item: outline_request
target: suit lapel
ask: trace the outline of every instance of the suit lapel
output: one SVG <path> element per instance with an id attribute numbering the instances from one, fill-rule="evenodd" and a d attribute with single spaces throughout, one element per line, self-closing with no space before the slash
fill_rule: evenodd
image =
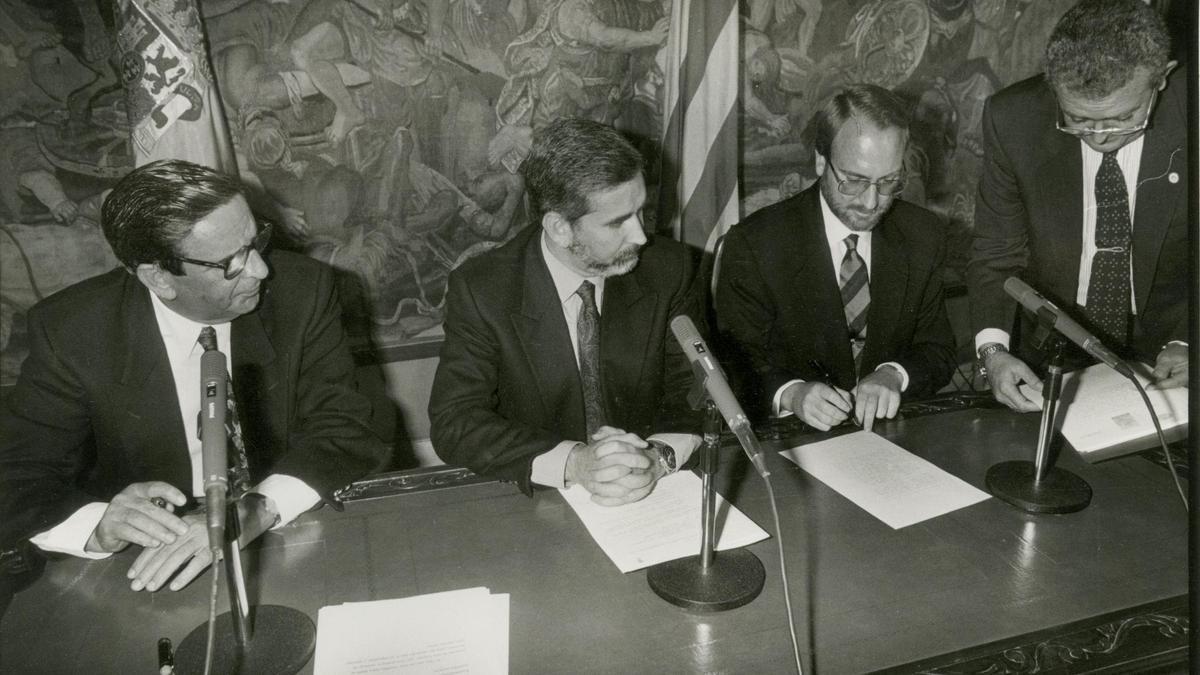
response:
<path id="1" fill-rule="evenodd" d="M 1030 241 L 1029 246 L 1045 253 L 1045 260 L 1054 260 L 1064 287 L 1070 289 L 1069 297 L 1060 298 L 1062 302 L 1073 304 L 1077 291 L 1082 244 L 1083 216 L 1082 194 L 1083 186 L 1080 141 L 1050 126 L 1042 138 L 1042 146 L 1046 151 L 1039 156 L 1046 158 L 1037 170 L 1037 189 L 1045 193 L 1042 201 L 1047 210 L 1046 222 L 1032 223 L 1032 232 L 1037 241 Z"/>
<path id="2" fill-rule="evenodd" d="M 648 327 L 653 325 L 657 293 L 643 286 L 636 272 L 606 279 L 601 316 L 601 369 L 606 408 L 610 415 L 618 415 L 621 392 L 644 391 L 639 385 L 643 367 L 647 360 L 646 351 L 650 346 L 647 336 L 641 331 L 630 329 L 635 326 Z"/>
<path id="3" fill-rule="evenodd" d="M 799 315 L 811 321 L 815 359 L 828 354 L 831 362 L 824 364 L 840 383 L 855 382 L 855 371 L 837 273 L 833 264 L 824 230 L 823 214 L 820 203 L 818 183 L 808 190 L 800 205 L 798 223 L 787 231 L 795 234 L 782 244 L 788 247 L 787 258 L 797 261 L 788 288 L 792 296 L 792 306 L 808 307 L 811 311 Z M 871 329 L 868 323 L 868 336 Z"/>
<path id="4" fill-rule="evenodd" d="M 1184 202 L 1175 197 L 1178 191 L 1186 189 L 1187 161 L 1183 145 L 1184 134 L 1177 131 L 1186 127 L 1173 100 L 1163 100 L 1157 109 L 1153 125 L 1144 138 L 1137 183 L 1137 198 L 1133 222 L 1133 278 L 1137 307 L 1143 311 L 1154 277 L 1155 267 L 1175 206 Z"/>
<path id="5" fill-rule="evenodd" d="M 141 463 L 147 475 L 157 475 L 189 494 L 192 485 L 190 459 L 186 450 L 187 440 L 180 412 L 173 374 L 147 289 L 131 274 L 124 279 L 120 312 L 124 339 L 121 381 L 113 390 L 115 400 L 111 404 L 130 418 L 132 423 L 123 426 L 124 444 L 131 462 Z"/>
<path id="6" fill-rule="evenodd" d="M 897 323 L 897 313 L 903 308 L 907 291 L 909 270 L 901 231 L 890 223 L 893 214 L 889 213 L 872 235 L 872 258 L 870 268 L 870 283 L 871 303 L 868 311 L 867 338 L 863 359 L 864 363 L 873 363 L 883 360 L 886 345 L 891 344 L 892 333 Z"/>
<path id="7" fill-rule="evenodd" d="M 565 416 L 556 426 L 582 437 L 586 428 L 582 393 L 574 351 L 556 290 L 542 255 L 540 243 L 541 227 L 532 228 L 532 232 L 524 251 L 523 287 L 521 305 L 518 312 L 512 318 L 515 332 L 525 353 L 527 369 L 531 374 L 550 424 L 559 415 Z"/>
<path id="8" fill-rule="evenodd" d="M 280 376 L 282 370 L 274 365 L 278 356 L 271 339 L 274 309 L 269 284 L 257 310 L 238 317 L 231 322 L 232 361 L 230 367 L 239 420 L 249 456 L 254 457 L 256 449 L 269 437 L 286 438 L 287 428 L 277 429 L 273 433 L 264 427 L 268 420 L 281 425 L 291 418 L 286 409 L 270 409 L 272 405 L 283 406 L 292 398 L 286 391 L 276 392 L 277 387 L 287 387 L 287 379 Z"/>

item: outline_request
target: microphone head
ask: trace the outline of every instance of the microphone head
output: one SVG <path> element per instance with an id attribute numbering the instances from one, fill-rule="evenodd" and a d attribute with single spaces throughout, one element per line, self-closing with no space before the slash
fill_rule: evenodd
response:
<path id="1" fill-rule="evenodd" d="M 670 323 L 671 330 L 683 350 L 689 361 L 694 362 L 708 351 L 703 339 L 696 328 L 692 320 L 686 315 L 681 314 L 673 318 Z"/>

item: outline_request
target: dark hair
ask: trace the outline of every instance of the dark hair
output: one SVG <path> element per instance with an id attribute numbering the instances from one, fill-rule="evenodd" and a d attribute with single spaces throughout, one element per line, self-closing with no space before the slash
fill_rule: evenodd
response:
<path id="1" fill-rule="evenodd" d="M 854 117 L 865 119 L 881 129 L 898 128 L 907 134 L 911 117 L 909 106 L 900 96 L 880 86 L 869 84 L 854 84 L 848 86 L 825 101 L 813 115 L 809 123 L 813 140 L 813 149 L 828 160 L 834 139 L 844 123 Z"/>
<path id="2" fill-rule="evenodd" d="M 1170 57 L 1170 38 L 1162 16 L 1142 0 L 1082 0 L 1063 15 L 1050 35 L 1045 52 L 1045 75 L 1053 86 L 1087 97 L 1104 98 L 1129 82 L 1135 69 L 1142 67 L 1154 72 L 1164 67 Z"/>
<path id="3" fill-rule="evenodd" d="M 134 169 L 117 183 L 102 205 L 101 220 L 104 234 L 115 255 L 126 268 L 133 272 L 142 263 L 156 263 L 175 275 L 182 274 L 182 267 L 177 259 L 179 243 L 190 234 L 195 224 L 243 193 L 242 183 L 236 178 L 203 166 L 180 160 L 161 160 Z"/>
<path id="4" fill-rule="evenodd" d="M 530 153 L 521 168 L 528 192 L 533 222 L 539 225 L 545 213 L 555 211 L 572 223 L 590 211 L 589 194 L 616 187 L 641 175 L 643 168 L 643 158 L 623 135 L 611 127 L 583 119 L 569 118 L 553 121 L 535 133 Z"/>

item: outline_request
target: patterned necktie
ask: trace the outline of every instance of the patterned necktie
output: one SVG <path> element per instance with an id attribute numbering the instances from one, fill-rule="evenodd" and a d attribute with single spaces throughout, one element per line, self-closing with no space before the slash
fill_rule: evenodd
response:
<path id="1" fill-rule="evenodd" d="M 861 356 L 867 333 L 867 315 L 870 302 L 869 280 L 866 264 L 856 250 L 858 234 L 850 234 L 843 240 L 847 249 L 840 266 L 839 275 L 839 283 L 856 373 L 861 365 Z"/>
<path id="2" fill-rule="evenodd" d="M 1131 306 L 1130 258 L 1132 234 L 1127 191 L 1123 174 L 1116 160 L 1116 152 L 1105 153 L 1095 179 L 1096 218 L 1095 235 L 1096 251 L 1093 258 L 1086 300 L 1085 312 L 1106 341 L 1123 346 L 1128 343 L 1129 318 Z"/>
<path id="3" fill-rule="evenodd" d="M 232 461 L 229 462 L 228 476 L 230 485 L 230 498 L 237 498 L 250 489 L 250 477 L 246 452 L 232 383 L 227 372 L 227 403 L 226 426 L 228 449 L 228 455 Z M 218 349 L 216 332 L 212 326 L 206 326 L 201 331 L 198 341 L 206 352 Z"/>
<path id="4" fill-rule="evenodd" d="M 577 332 L 580 378 L 584 402 L 587 434 L 589 440 L 594 432 L 605 423 L 606 417 L 600 374 L 600 318 L 594 295 L 594 285 L 589 281 L 583 281 L 577 292 L 583 303 L 577 318 Z"/>

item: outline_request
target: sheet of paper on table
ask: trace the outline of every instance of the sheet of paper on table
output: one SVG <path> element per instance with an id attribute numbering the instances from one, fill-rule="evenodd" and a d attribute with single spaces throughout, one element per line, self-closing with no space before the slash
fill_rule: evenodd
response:
<path id="1" fill-rule="evenodd" d="M 894 529 L 898 529 L 986 500 L 989 495 L 873 432 L 860 431 L 785 450 L 783 455 L 822 482 Z"/>
<path id="2" fill-rule="evenodd" d="M 1095 365 L 1064 375 L 1062 393 L 1059 400 L 1060 431 L 1073 448 L 1086 460 L 1094 462 L 1159 446 L 1155 428 L 1143 400 L 1132 382 L 1104 364 Z M 1187 386 L 1163 390 L 1147 388 L 1146 393 L 1153 406 L 1168 443 L 1187 437 L 1189 420 Z M 1134 373 L 1143 386 L 1149 387 L 1152 368 L 1144 363 L 1130 363 Z M 1041 404 L 1042 394 L 1023 385 L 1022 393 Z"/>
<path id="3" fill-rule="evenodd" d="M 660 480 L 651 493 L 641 501 L 614 507 L 600 506 L 591 501 L 589 492 L 579 484 L 560 491 L 582 521 L 590 534 L 621 572 L 626 573 L 667 561 L 700 554 L 701 544 L 702 480 L 691 471 L 681 471 Z M 718 494 L 716 498 L 717 550 L 737 548 L 768 538 L 767 533 Z"/>
<path id="4" fill-rule="evenodd" d="M 319 610 L 314 675 L 360 675 L 383 673 L 458 673 L 474 675 L 502 675 L 508 672 L 509 622 L 509 594 L 493 594 L 481 587 L 398 599 L 348 603 L 324 607 Z"/>

